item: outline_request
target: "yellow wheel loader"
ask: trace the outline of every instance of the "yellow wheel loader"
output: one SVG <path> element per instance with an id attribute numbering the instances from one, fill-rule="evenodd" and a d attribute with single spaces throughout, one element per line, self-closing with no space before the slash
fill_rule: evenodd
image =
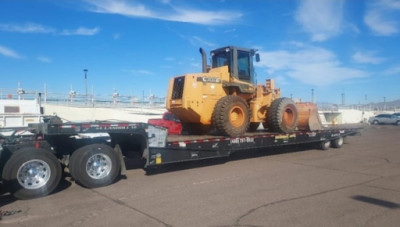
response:
<path id="1" fill-rule="evenodd" d="M 297 129 L 302 130 L 318 130 L 322 128 L 315 105 L 311 103 L 295 103 L 292 99 L 280 97 L 280 89 L 276 88 L 272 79 L 267 80 L 265 85 L 255 85 L 254 78 L 253 58 L 259 62 L 259 56 L 254 49 L 250 49 L 228 46 L 211 51 L 211 66 L 207 66 L 205 51 L 200 47 L 200 52 L 202 56 L 202 72 L 183 75 L 170 79 L 167 100 L 167 109 L 177 116 L 181 121 L 184 128 L 191 134 L 204 134 L 215 128 L 218 135 L 225 135 L 233 137 L 241 136 L 248 131 L 254 131 L 259 127 L 260 123 L 271 132 L 277 132 L 290 133 Z"/>

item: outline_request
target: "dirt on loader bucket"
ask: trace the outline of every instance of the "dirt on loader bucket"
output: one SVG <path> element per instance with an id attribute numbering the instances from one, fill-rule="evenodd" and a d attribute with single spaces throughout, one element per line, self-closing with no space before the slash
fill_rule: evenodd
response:
<path id="1" fill-rule="evenodd" d="M 322 130 L 323 126 L 320 119 L 317 108 L 315 104 L 310 102 L 305 102 L 301 103 L 296 103 L 297 108 L 298 112 L 298 126 L 297 126 L 299 130 L 312 130 L 310 131 L 318 130 Z"/>

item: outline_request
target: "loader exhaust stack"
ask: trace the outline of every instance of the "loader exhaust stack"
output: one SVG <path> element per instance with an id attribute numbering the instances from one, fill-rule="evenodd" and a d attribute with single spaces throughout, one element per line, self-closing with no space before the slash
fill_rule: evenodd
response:
<path id="1" fill-rule="evenodd" d="M 200 48 L 199 50 L 202 56 L 202 71 L 203 73 L 207 73 L 208 69 L 207 71 L 207 67 L 206 54 L 203 48 Z"/>

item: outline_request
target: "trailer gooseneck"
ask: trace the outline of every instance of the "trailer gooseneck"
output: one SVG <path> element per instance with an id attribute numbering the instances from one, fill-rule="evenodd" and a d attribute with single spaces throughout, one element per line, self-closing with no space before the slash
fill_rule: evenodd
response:
<path id="1" fill-rule="evenodd" d="M 30 135 L 14 135 L 0 139 L 0 171 L 3 184 L 16 198 L 27 199 L 44 196 L 52 192 L 58 185 L 62 176 L 63 166 L 68 167 L 71 175 L 77 183 L 88 188 L 102 187 L 113 183 L 118 176 L 126 172 L 124 158 L 142 158 L 146 159 L 145 169 L 166 164 L 230 156 L 235 151 L 267 148 L 288 145 L 317 143 L 323 149 L 327 149 L 331 146 L 339 148 L 343 145 L 343 139 L 347 136 L 356 134 L 359 130 L 352 128 L 334 128 L 316 131 L 298 131 L 291 133 L 272 133 L 261 131 L 246 134 L 240 137 L 177 135 L 168 135 L 167 129 L 143 123 L 121 122 L 56 123 L 49 121 L 50 123 L 31 124 L 25 131 L 29 131 Z M 96 137 L 91 136 L 91 133 L 103 133 Z"/>

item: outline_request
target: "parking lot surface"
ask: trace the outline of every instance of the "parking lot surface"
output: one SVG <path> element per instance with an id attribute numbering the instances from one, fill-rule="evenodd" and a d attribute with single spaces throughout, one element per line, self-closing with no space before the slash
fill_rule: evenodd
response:
<path id="1" fill-rule="evenodd" d="M 125 178 L 107 187 L 92 189 L 87 189 L 78 185 L 66 174 L 65 179 L 55 193 L 46 197 L 30 200 L 16 200 L 7 193 L 0 194 L 0 207 L 2 218 L 0 226 L 196 226 L 399 226 L 400 220 L 400 127 L 388 125 L 366 126 L 359 136 L 349 137 L 345 145 L 339 149 L 319 150 L 312 147 L 292 147 L 235 153 L 231 158 L 179 164 L 165 167 L 148 174 L 136 163 L 127 161 L 128 170 Z"/>

